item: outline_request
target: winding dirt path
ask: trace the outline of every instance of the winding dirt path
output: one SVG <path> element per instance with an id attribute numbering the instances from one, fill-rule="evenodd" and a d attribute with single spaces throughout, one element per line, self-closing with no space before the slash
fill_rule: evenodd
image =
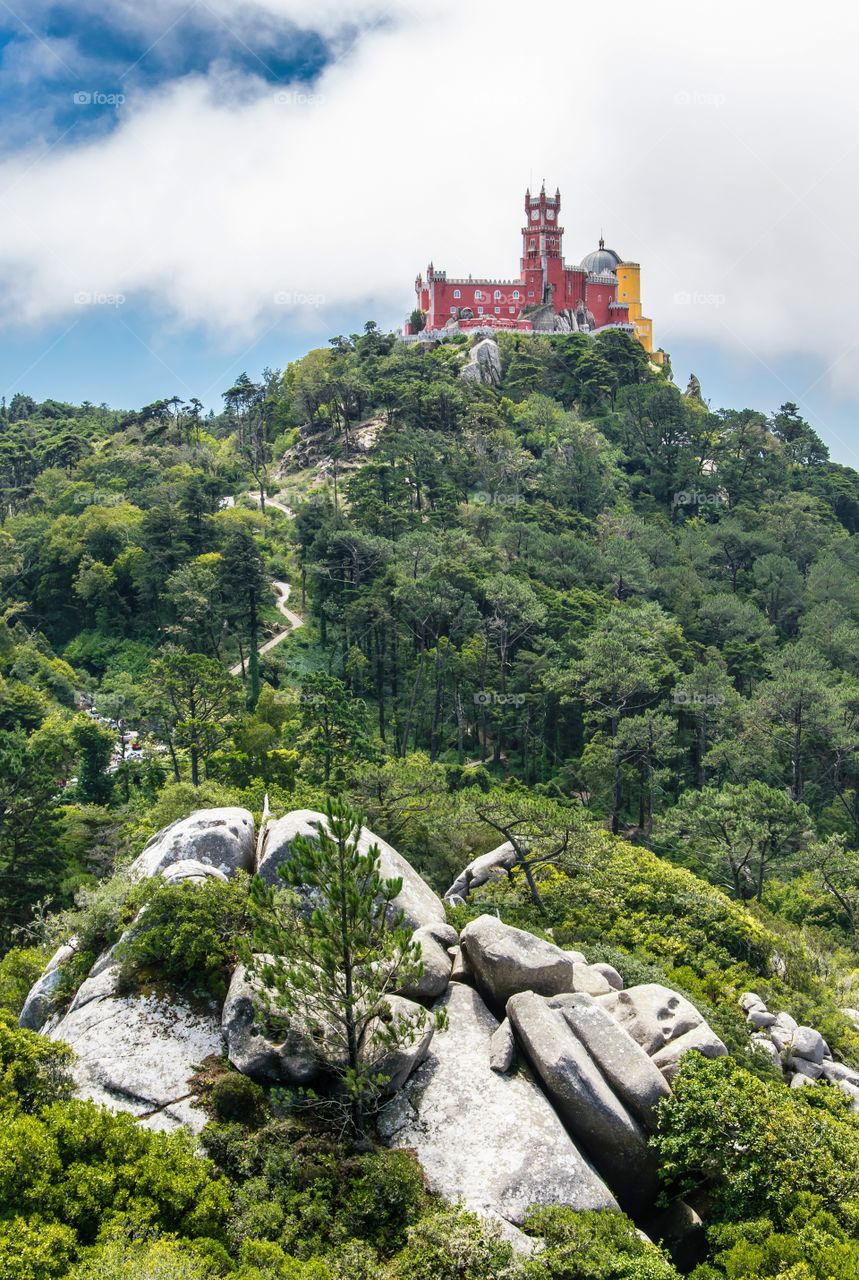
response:
<path id="1" fill-rule="evenodd" d="M 276 606 L 278 610 L 286 619 L 289 625 L 258 647 L 258 654 L 262 656 L 284 640 L 296 630 L 304 625 L 303 618 L 286 606 L 292 592 L 290 584 L 276 579 L 273 583 L 278 595 Z M 273 498 L 266 497 L 266 505 L 277 509 L 291 519 L 296 515 L 289 507 Z M 230 674 L 236 676 L 244 676 L 247 664 L 240 661 L 230 668 Z M 259 503 L 261 499 L 259 492 L 252 492 L 247 495 L 250 499 Z"/>

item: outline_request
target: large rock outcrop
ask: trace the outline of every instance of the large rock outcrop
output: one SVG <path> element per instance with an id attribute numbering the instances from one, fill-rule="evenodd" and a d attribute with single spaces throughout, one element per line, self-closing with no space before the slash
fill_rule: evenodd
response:
<path id="1" fill-rule="evenodd" d="M 380 1112 L 379 1131 L 392 1146 L 414 1148 L 432 1189 L 451 1201 L 461 1198 L 469 1209 L 519 1225 L 529 1204 L 565 1204 L 577 1209 L 617 1209 L 617 1203 L 612 1193 L 574 1143 L 532 1075 L 526 1070 L 510 1075 L 497 1074 L 490 1068 L 490 1043 L 499 1024 L 475 990 L 454 982 L 439 1005 L 448 1012 L 449 1028 L 434 1037 L 426 1059 L 403 1090 Z"/>
<path id="2" fill-rule="evenodd" d="M 502 380 L 502 362 L 500 348 L 494 338 L 486 337 L 477 342 L 470 350 L 468 362 L 463 368 L 460 375 L 463 380 L 474 381 L 496 387 Z"/>
<path id="3" fill-rule="evenodd" d="M 165 990 L 119 994 L 119 964 L 109 953 L 95 966 L 69 1008 L 50 1033 L 51 1038 L 70 1044 L 77 1056 L 73 1069 L 77 1095 L 119 1110 L 131 1111 L 148 1128 L 169 1129 L 185 1125 L 198 1132 L 208 1119 L 205 1112 L 194 1107 L 196 1092 L 192 1078 L 200 1065 L 210 1056 L 222 1053 L 220 1022 L 216 1005 L 199 1002 L 194 1005 Z"/>
<path id="4" fill-rule="evenodd" d="M 511 997 L 507 1005 L 507 1013 L 516 1036 L 566 1128 L 585 1149 L 617 1196 L 622 1207 L 633 1215 L 653 1204 L 658 1188 L 654 1158 L 648 1147 L 645 1132 L 614 1090 L 564 1016 L 564 1009 L 552 1008 L 552 1002 L 531 991 L 525 991 Z"/>
<path id="5" fill-rule="evenodd" d="M 255 839 L 253 815 L 247 809 L 226 807 L 199 810 L 163 829 L 153 836 L 133 863 L 129 871 L 133 878 L 140 879 L 161 873 L 172 864 L 187 861 L 198 862 L 216 869 L 229 877 L 239 870 L 252 871 L 254 863 Z"/>
<path id="6" fill-rule="evenodd" d="M 460 945 L 484 999 L 499 1011 L 503 1011 L 510 997 L 518 992 L 530 991 L 549 996 L 573 990 L 574 966 L 572 958 L 558 947 L 526 931 L 505 924 L 495 916 L 483 915 L 467 924 L 460 937 Z"/>
<path id="7" fill-rule="evenodd" d="M 365 853 L 373 844 L 379 848 L 381 876 L 387 879 L 403 879 L 402 892 L 393 900 L 392 908 L 403 912 L 405 922 L 412 930 L 438 922 L 446 922 L 446 913 L 442 901 L 401 854 L 366 827 L 359 837 L 359 846 Z M 320 826 L 325 827 L 326 821 L 324 814 L 311 810 L 296 810 L 278 819 L 269 821 L 264 832 L 257 870 L 264 882 L 270 885 L 279 885 L 278 868 L 289 860 L 291 843 L 299 835 L 311 838 L 316 838 Z"/>

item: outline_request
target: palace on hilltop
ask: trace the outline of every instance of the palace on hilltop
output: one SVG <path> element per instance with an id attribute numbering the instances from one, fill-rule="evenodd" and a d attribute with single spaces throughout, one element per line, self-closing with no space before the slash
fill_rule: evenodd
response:
<path id="1" fill-rule="evenodd" d="M 416 277 L 417 310 L 422 314 L 422 325 L 410 321 L 405 328 L 406 335 L 487 327 L 528 332 L 594 332 L 610 326 L 620 328 L 635 336 L 657 361 L 662 353 L 653 353 L 652 320 L 642 314 L 639 263 L 625 261 L 600 239 L 598 248 L 584 257 L 578 266 L 566 265 L 563 255 L 563 228 L 560 224 L 561 191 L 547 196 L 544 183 L 538 195 L 526 191 L 519 276 L 515 279 L 448 278 L 446 272 L 429 265 L 425 277 Z"/>

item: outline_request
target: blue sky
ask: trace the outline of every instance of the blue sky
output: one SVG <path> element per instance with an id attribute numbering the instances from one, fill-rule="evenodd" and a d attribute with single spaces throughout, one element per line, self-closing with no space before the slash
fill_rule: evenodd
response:
<path id="1" fill-rule="evenodd" d="M 597 12 L 549 0 L 545 13 L 558 38 L 537 51 L 522 43 L 521 9 L 510 0 L 442 0 L 422 11 L 409 0 L 190 0 L 155 0 L 143 10 L 129 0 L 82 0 L 76 5 L 14 0 L 0 7 L 0 392 L 131 406 L 176 392 L 215 405 L 236 373 L 281 366 L 334 333 L 355 331 L 370 317 L 393 327 L 411 309 L 413 276 L 430 259 L 456 273 L 511 275 L 516 271 L 523 186 L 544 176 L 562 189 L 568 261 L 592 249 L 600 228 L 621 254 L 641 261 L 645 302 L 682 385 L 694 369 L 713 407 L 799 403 L 840 460 L 859 466 L 858 324 L 848 281 L 855 276 L 855 77 L 848 73 L 849 30 L 842 44 L 825 45 L 801 4 L 663 1 L 659 42 L 632 0 L 610 0 Z M 599 64 L 570 78 L 566 50 L 603 41 L 612 30 L 612 75 Z M 734 41 L 731 9 L 747 39 Z"/>

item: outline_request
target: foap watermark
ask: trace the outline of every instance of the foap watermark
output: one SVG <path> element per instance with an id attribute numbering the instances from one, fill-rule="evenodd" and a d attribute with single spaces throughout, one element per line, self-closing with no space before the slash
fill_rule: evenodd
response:
<path id="1" fill-rule="evenodd" d="M 313 307 L 318 308 L 324 306 L 326 299 L 323 293 L 305 292 L 297 290 L 278 291 L 274 296 L 275 306 L 300 308 L 304 307 Z"/>
<path id="2" fill-rule="evenodd" d="M 672 700 L 676 706 L 690 706 L 694 707 L 711 706 L 722 706 L 725 702 L 724 695 L 716 693 L 706 693 L 698 691 L 675 688 L 672 693 Z"/>
<path id="3" fill-rule="evenodd" d="M 508 507 L 515 507 L 524 501 L 523 495 L 504 493 L 491 493 L 487 491 L 478 491 L 473 496 L 473 500 L 476 504 L 481 505 Z"/>
<path id="4" fill-rule="evenodd" d="M 727 495 L 720 491 L 712 492 L 700 490 L 676 491 L 672 499 L 672 506 L 713 506 L 727 504 Z"/>
<path id="5" fill-rule="evenodd" d="M 279 90 L 274 95 L 274 100 L 277 105 L 294 106 L 302 107 L 307 106 L 319 106 L 325 103 L 325 95 L 320 93 L 292 89 L 294 90 Z"/>
<path id="6" fill-rule="evenodd" d="M 124 93 L 112 93 L 96 90 L 78 90 L 73 95 L 73 103 L 77 106 L 98 106 L 119 107 L 125 103 L 126 99 Z"/>
<path id="7" fill-rule="evenodd" d="M 683 90 L 676 91 L 673 97 L 674 106 L 695 106 L 716 108 L 724 106 L 727 100 L 724 94 L 712 92 L 695 90 Z"/>
<path id="8" fill-rule="evenodd" d="M 478 706 L 504 705 L 521 706 L 525 701 L 525 695 L 520 693 L 504 693 L 486 689 L 477 691 L 474 695 L 474 703 Z"/>
<path id="9" fill-rule="evenodd" d="M 97 291 L 83 290 L 74 293 L 74 304 L 80 306 L 107 306 L 118 307 L 126 303 L 126 296 L 120 293 L 109 293 Z"/>
<path id="10" fill-rule="evenodd" d="M 112 491 L 97 490 L 75 493 L 73 503 L 78 506 L 115 506 L 123 504 L 126 500 L 126 494 Z"/>
<path id="11" fill-rule="evenodd" d="M 726 295 L 714 292 L 709 293 L 698 290 L 693 291 L 685 290 L 680 290 L 674 293 L 674 304 L 680 306 L 705 306 L 719 308 L 726 304 Z"/>

